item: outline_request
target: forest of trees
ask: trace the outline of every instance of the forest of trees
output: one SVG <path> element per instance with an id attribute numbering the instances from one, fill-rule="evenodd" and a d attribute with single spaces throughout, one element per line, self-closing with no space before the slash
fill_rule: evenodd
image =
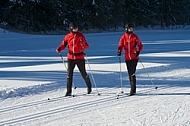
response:
<path id="1" fill-rule="evenodd" d="M 82 30 L 96 29 L 101 30 L 117 29 L 118 27 L 122 27 L 127 22 L 132 22 L 136 26 L 150 27 L 159 26 L 162 28 L 179 25 L 190 25 L 190 0 L 0 0 L 0 25 L 1 27 L 18 29 L 27 32 L 45 32 L 57 30 L 68 30 L 68 23 L 72 21 L 76 21 L 81 29 Z"/>

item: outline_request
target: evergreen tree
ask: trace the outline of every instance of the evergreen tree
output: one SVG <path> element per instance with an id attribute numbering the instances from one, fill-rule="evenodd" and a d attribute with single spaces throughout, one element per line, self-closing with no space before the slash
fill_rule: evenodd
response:
<path id="1" fill-rule="evenodd" d="M 7 23 L 9 27 L 19 29 L 28 32 L 34 31 L 35 32 L 48 32 L 52 30 L 63 30 L 67 31 L 69 22 L 74 21 L 78 22 L 80 29 L 83 30 L 95 29 L 102 30 L 116 29 L 122 26 L 127 22 L 132 22 L 136 26 L 142 26 L 146 27 L 150 26 L 153 27 L 158 25 L 164 28 L 165 27 L 190 24 L 190 4 L 189 0 L 180 0 L 182 1 L 174 0 L 102 0 L 41 0 L 0 0 L 0 24 Z"/>

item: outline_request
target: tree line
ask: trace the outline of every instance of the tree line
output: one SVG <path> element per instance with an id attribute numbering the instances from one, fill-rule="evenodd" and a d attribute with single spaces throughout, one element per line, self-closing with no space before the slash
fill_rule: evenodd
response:
<path id="1" fill-rule="evenodd" d="M 150 27 L 159 26 L 163 28 L 172 26 L 181 25 L 186 25 L 190 24 L 190 4 L 189 0 L 127 0 L 0 0 L 0 19 L 1 27 L 11 28 L 15 28 L 27 32 L 46 32 L 56 30 L 68 30 L 68 22 L 74 21 L 78 23 L 81 30 L 89 31 L 90 29 L 105 30 L 116 29 L 120 27 L 123 27 L 126 22 L 132 22 L 135 26 L 139 27 L 141 26 L 146 27 Z"/>

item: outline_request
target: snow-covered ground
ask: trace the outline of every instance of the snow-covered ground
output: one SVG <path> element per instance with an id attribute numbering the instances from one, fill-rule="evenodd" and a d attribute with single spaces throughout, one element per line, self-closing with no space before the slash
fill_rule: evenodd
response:
<path id="1" fill-rule="evenodd" d="M 72 90 L 75 97 L 64 97 L 66 91 L 65 87 L 66 79 L 66 70 L 60 56 L 55 51 L 56 47 L 59 45 L 64 36 L 62 35 L 29 35 L 7 32 L 0 28 L 0 126 L 190 126 L 190 35 L 190 29 L 180 30 L 143 30 L 135 31 L 141 39 L 144 45 L 144 49 L 140 57 L 136 74 L 137 78 L 137 95 L 128 98 L 126 94 L 117 97 L 117 94 L 123 90 L 125 94 L 129 92 L 129 86 L 128 77 L 125 64 L 122 55 L 122 82 L 123 86 L 121 89 L 120 74 L 120 69 L 118 57 L 116 56 L 117 46 L 120 37 L 123 33 L 122 32 L 102 33 L 85 34 L 90 47 L 86 52 L 89 65 L 86 61 L 86 67 L 92 82 L 94 77 L 95 85 L 93 82 L 93 92 L 89 95 L 84 95 L 86 92 L 86 87 L 76 66 L 74 77 L 74 84 L 77 88 Z M 62 54 L 66 63 L 66 55 L 67 51 L 63 51 Z M 158 87 L 157 91 L 154 87 Z"/>

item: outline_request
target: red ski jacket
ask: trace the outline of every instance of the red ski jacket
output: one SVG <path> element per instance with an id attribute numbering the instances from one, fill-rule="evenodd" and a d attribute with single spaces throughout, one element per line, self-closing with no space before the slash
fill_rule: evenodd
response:
<path id="1" fill-rule="evenodd" d="M 84 50 L 89 48 L 89 46 L 83 34 L 79 32 L 71 32 L 66 35 L 61 43 L 58 48 L 60 51 L 64 50 L 67 45 L 68 47 L 68 51 L 67 58 L 71 60 L 77 60 L 84 59 Z"/>
<path id="2" fill-rule="evenodd" d="M 124 48 L 125 53 L 124 57 L 125 55 L 125 60 L 135 60 L 140 58 L 134 54 L 137 52 L 141 52 L 143 48 L 143 44 L 142 43 L 137 35 L 133 33 L 129 34 L 128 33 L 124 33 L 121 37 L 118 45 L 118 52 L 122 52 L 123 48 Z"/>

